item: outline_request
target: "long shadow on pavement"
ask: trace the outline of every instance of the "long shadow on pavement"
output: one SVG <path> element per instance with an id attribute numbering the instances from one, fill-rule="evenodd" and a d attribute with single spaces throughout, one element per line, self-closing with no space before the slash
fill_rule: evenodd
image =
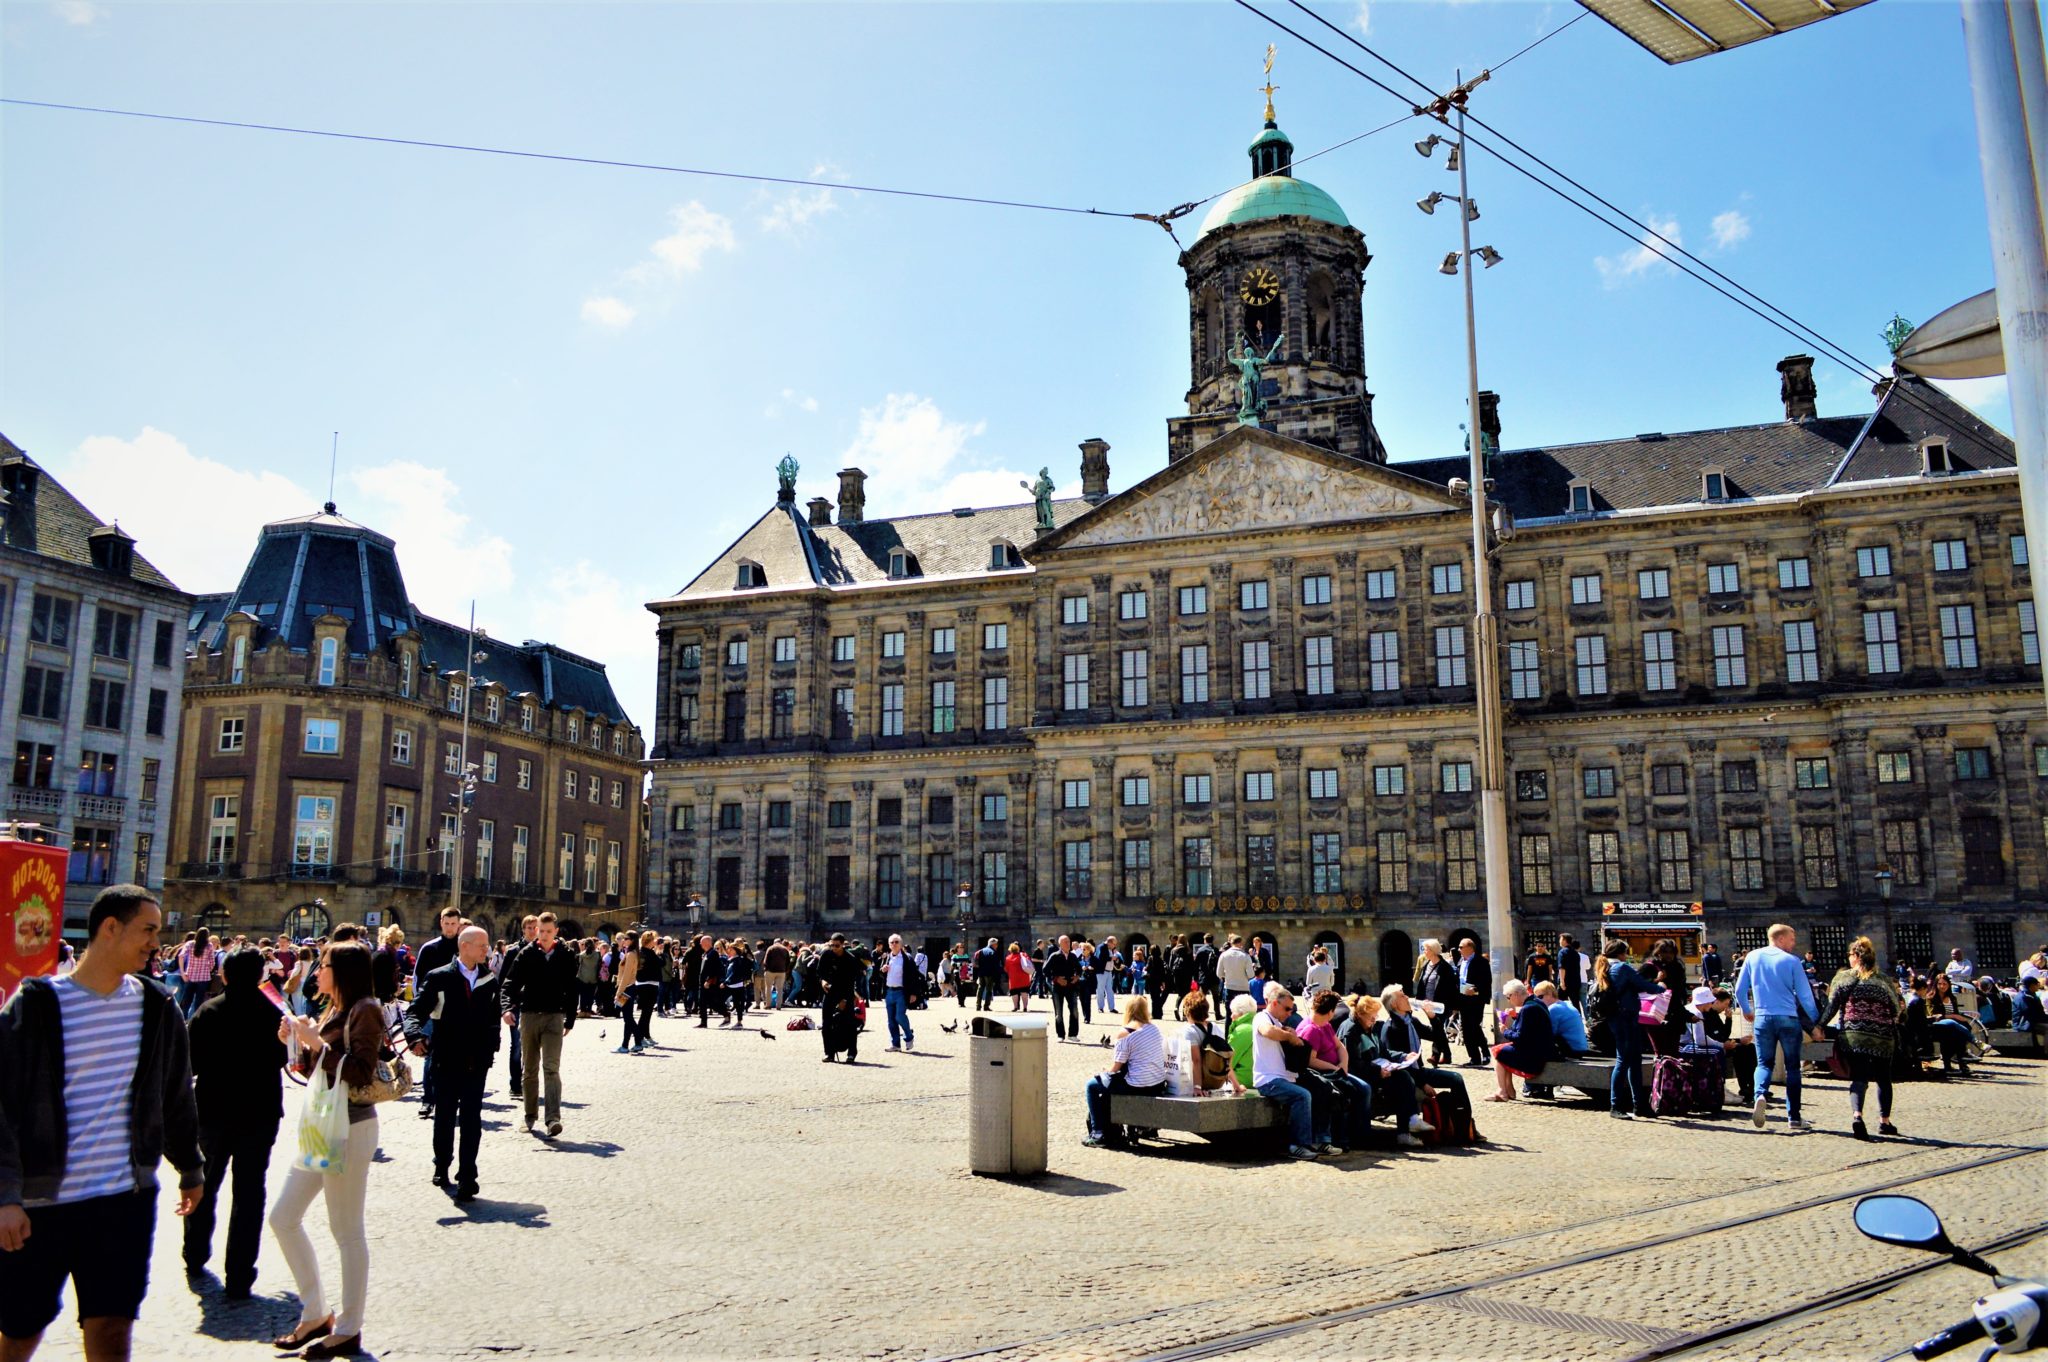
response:
<path id="1" fill-rule="evenodd" d="M 1120 1185 L 1055 1173 L 1046 1173 L 1035 1178 L 1015 1180 L 1014 1184 L 1022 1189 L 1073 1197 L 1093 1197 L 1125 1192 L 1125 1188 Z"/>
<path id="2" fill-rule="evenodd" d="M 438 1218 L 436 1224 L 446 1226 L 468 1223 L 496 1223 L 511 1224 L 526 1228 L 548 1228 L 547 1208 L 541 1204 L 479 1199 L 465 1203 L 454 1203 L 457 1214 Z"/>

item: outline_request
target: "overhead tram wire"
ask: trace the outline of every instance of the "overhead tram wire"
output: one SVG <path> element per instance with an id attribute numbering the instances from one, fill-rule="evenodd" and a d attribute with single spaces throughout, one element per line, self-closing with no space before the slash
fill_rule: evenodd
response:
<path id="1" fill-rule="evenodd" d="M 1500 62 L 1496 63 L 1488 69 L 1497 73 L 1511 62 L 1540 46 L 1590 15 L 1591 11 L 1582 9 L 1579 13 L 1567 21 L 1539 37 L 1526 46 Z"/>

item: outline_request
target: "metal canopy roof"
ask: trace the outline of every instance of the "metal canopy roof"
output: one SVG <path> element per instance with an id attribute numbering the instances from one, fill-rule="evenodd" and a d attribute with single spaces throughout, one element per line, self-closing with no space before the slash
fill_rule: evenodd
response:
<path id="1" fill-rule="evenodd" d="M 1785 32 L 1867 4 L 1872 0 L 1580 0 L 1580 4 L 1669 64 L 1683 62 Z"/>

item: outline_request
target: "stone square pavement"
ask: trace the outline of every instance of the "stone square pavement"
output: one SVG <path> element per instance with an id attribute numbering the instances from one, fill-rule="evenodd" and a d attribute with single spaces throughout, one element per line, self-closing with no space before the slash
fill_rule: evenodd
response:
<path id="1" fill-rule="evenodd" d="M 784 1031 L 791 1012 L 760 1014 L 739 1032 L 657 1018 L 654 1051 L 616 1055 L 617 1020 L 583 1020 L 564 1047 L 565 1133 L 550 1143 L 526 1135 L 500 1072 L 487 1103 L 480 1201 L 460 1207 L 430 1185 L 429 1129 L 411 1101 L 386 1109 L 367 1205 L 372 1262 L 364 1340 L 374 1358 L 1154 1358 L 1218 1339 L 1216 1356 L 1473 1358 L 1630 1357 L 1923 1259 L 1861 1239 L 1849 1224 L 1853 1193 L 1891 1182 L 1927 1197 L 1971 1246 L 2048 1218 L 2048 1101 L 2048 1062 L 1994 1060 L 1973 1080 L 1899 1087 L 1900 1142 L 1858 1143 L 1847 1137 L 1845 1084 L 1808 1083 L 1813 1135 L 1758 1132 L 1733 1108 L 1717 1120 L 1618 1123 L 1588 1103 L 1476 1105 L 1485 1147 L 1364 1153 L 1307 1165 L 1187 1143 L 1137 1154 L 1084 1149 L 1081 1086 L 1107 1059 L 1097 1043 L 1050 1045 L 1050 1175 L 1014 1184 L 966 1173 L 966 1014 L 944 999 L 914 1014 L 916 1051 L 888 1054 L 881 1010 L 872 1012 L 858 1067 L 821 1065 L 818 1033 Z M 259 1358 L 296 1316 L 289 1275 L 266 1230 L 255 1302 L 226 1304 L 213 1277 L 187 1284 L 167 1192 L 136 1358 Z M 1714 1357 L 1883 1357 L 1964 1314 L 1980 1279 L 1943 1267 L 1878 1298 L 1694 1351 Z M 80 1355 L 68 1304 L 40 1356 Z M 336 1261 L 317 1204 L 307 1221 L 334 1296 Z M 2038 1239 L 2001 1257 L 2010 1270 L 2048 1270 Z M 269 1179 L 280 1188 L 293 1141 L 288 1114 Z M 1467 1074 L 1476 1099 L 1491 1078 Z"/>

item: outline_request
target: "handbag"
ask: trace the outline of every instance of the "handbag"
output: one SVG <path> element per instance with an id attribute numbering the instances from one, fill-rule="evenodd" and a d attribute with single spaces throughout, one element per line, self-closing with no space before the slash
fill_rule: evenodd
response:
<path id="1" fill-rule="evenodd" d="M 1648 1026 L 1662 1025 L 1666 1020 L 1671 1000 L 1670 991 L 1653 994 L 1639 995 L 1638 1024 Z"/>
<path id="2" fill-rule="evenodd" d="M 410 1066 L 403 1054 L 394 1054 L 390 1059 L 378 1059 L 370 1084 L 348 1086 L 348 1101 L 355 1105 L 369 1105 L 401 1099 L 411 1092 L 414 1082 Z"/>

